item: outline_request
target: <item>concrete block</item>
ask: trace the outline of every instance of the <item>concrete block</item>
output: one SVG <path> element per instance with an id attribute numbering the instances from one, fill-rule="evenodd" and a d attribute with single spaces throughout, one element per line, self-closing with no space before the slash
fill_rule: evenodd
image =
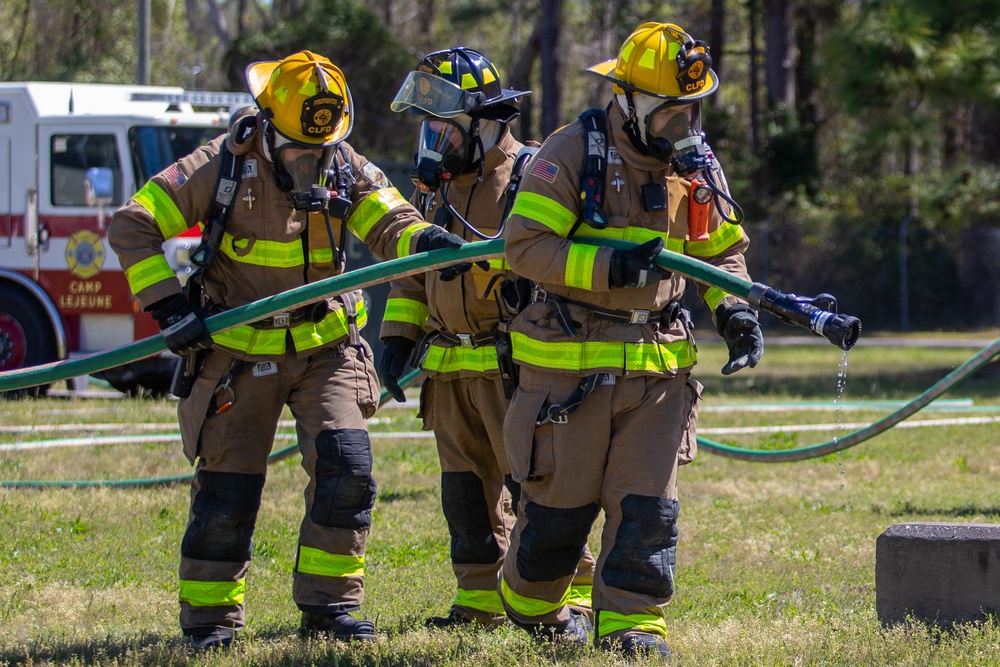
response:
<path id="1" fill-rule="evenodd" d="M 937 523 L 923 522 L 892 525 L 876 539 L 876 599 L 877 615 L 881 623 L 890 624 L 905 621 L 908 615 L 930 624 L 945 626 L 984 619 L 1000 610 L 1000 525 Z"/>

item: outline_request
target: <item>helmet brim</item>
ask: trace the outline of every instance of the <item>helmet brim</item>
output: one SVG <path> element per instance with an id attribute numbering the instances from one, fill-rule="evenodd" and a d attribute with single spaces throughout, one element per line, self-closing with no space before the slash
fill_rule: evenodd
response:
<path id="1" fill-rule="evenodd" d="M 708 96 L 715 92 L 719 85 L 719 80 L 714 70 L 709 69 L 706 78 L 707 86 L 696 94 L 676 96 L 662 94 L 637 87 L 617 77 L 615 73 L 618 59 L 611 59 L 589 67 L 585 71 L 605 79 L 626 90 L 640 93 L 663 99 L 682 100 L 697 100 Z"/>

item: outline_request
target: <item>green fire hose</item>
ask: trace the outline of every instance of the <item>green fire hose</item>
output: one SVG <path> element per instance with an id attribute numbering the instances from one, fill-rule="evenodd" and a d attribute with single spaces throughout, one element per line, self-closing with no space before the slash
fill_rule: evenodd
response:
<path id="1" fill-rule="evenodd" d="M 208 318 L 206 322 L 209 332 L 216 333 L 337 294 L 370 286 L 454 264 L 503 256 L 503 239 L 471 243 L 457 249 L 439 250 L 381 263 L 291 290 Z M 811 298 L 782 293 L 759 283 L 751 283 L 691 257 L 663 250 L 657 262 L 665 268 L 748 300 L 754 306 L 773 314 L 786 323 L 805 327 L 845 350 L 851 349 L 859 339 L 861 326 L 857 318 L 836 313 L 836 301 L 826 294 Z M 761 462 L 784 462 L 819 457 L 854 446 L 888 429 L 921 409 L 987 363 L 1000 352 L 999 338 L 908 404 L 881 420 L 844 438 L 813 446 L 781 451 L 765 451 L 737 448 L 698 437 L 698 444 L 708 451 L 729 458 Z M 22 388 L 92 373 L 160 353 L 165 349 L 161 336 L 154 336 L 124 347 L 80 358 L 0 374 L 0 391 Z M 191 474 L 148 479 L 80 481 L 0 481 L 0 487 L 77 486 L 144 486 L 191 481 Z M 578 237 L 577 241 L 626 249 L 634 245 L 624 241 Z M 271 453 L 269 461 L 274 462 L 294 454 L 297 444 Z M 419 371 L 413 371 L 401 380 L 401 386 L 412 385 L 419 377 Z"/>

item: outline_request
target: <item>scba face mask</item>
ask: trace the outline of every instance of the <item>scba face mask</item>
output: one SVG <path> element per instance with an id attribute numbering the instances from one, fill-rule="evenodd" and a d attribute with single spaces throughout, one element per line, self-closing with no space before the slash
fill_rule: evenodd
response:
<path id="1" fill-rule="evenodd" d="M 419 133 L 415 168 L 412 174 L 413 181 L 421 190 L 436 191 L 445 182 L 464 172 L 472 164 L 475 150 L 475 139 L 466 128 L 476 129 L 471 118 L 459 116 L 453 119 L 430 117 L 422 121 Z"/>
<path id="2" fill-rule="evenodd" d="M 327 187 L 328 175 L 333 159 L 335 147 L 307 147 L 293 142 L 278 135 L 275 140 L 275 147 L 272 159 L 279 174 L 279 181 L 283 188 L 291 192 L 295 210 L 320 211 L 331 197 Z"/>
<path id="3" fill-rule="evenodd" d="M 705 168 L 708 162 L 708 150 L 701 124 L 701 102 L 684 103 L 673 100 L 667 100 L 633 92 L 629 101 L 624 94 L 618 96 L 623 109 L 629 109 L 630 102 L 637 126 L 642 128 L 641 141 L 650 155 L 667 164 L 671 164 L 680 176 L 687 176 Z"/>

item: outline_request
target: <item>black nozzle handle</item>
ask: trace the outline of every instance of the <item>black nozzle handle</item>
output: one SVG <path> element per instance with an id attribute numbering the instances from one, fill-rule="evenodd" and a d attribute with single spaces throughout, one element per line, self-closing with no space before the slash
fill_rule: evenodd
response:
<path id="1" fill-rule="evenodd" d="M 815 334 L 826 338 L 839 348 L 846 351 L 852 349 L 859 339 L 861 331 L 861 321 L 856 317 L 836 313 L 836 299 L 829 295 L 822 294 L 814 298 L 798 296 L 794 294 L 786 294 L 760 283 L 754 283 L 748 294 L 748 301 L 752 306 L 776 316 L 785 323 L 806 328 Z M 825 307 L 817 307 L 817 302 Z"/>

